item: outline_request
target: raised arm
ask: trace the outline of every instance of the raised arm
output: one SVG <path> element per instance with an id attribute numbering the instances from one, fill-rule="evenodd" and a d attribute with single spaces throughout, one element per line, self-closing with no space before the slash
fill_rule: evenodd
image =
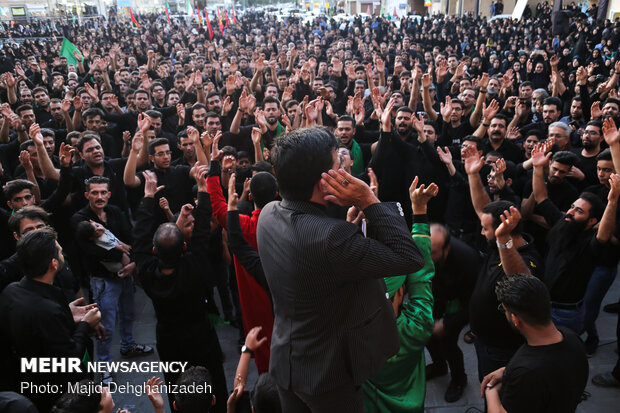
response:
<path id="1" fill-rule="evenodd" d="M 44 147 L 42 134 L 41 134 L 39 125 L 35 123 L 30 127 L 29 132 L 30 137 L 34 142 L 38 157 L 39 166 L 45 177 L 49 179 L 58 181 L 60 176 L 60 170 L 55 168 Z"/>
<path id="2" fill-rule="evenodd" d="M 485 189 L 480 175 L 480 171 L 484 164 L 484 158 L 480 155 L 476 149 L 470 148 L 466 148 L 464 155 L 464 162 L 465 170 L 468 176 L 471 197 L 473 206 L 479 218 L 482 216 L 482 211 L 485 206 L 491 202 L 491 201 Z"/>
<path id="3" fill-rule="evenodd" d="M 620 173 L 620 132 L 616 126 L 612 118 L 608 118 L 604 120 L 603 128 L 603 132 L 605 141 L 609 146 L 615 171 Z"/>
<path id="4" fill-rule="evenodd" d="M 535 200 L 538 205 L 548 198 L 547 188 L 544 179 L 544 168 L 547 166 L 552 155 L 551 153 L 544 155 L 544 148 L 542 144 L 537 144 L 532 150 L 531 159 L 534 167 L 532 181 L 532 188 Z"/>
<path id="5" fill-rule="evenodd" d="M 430 94 L 430 87 L 432 83 L 432 77 L 430 73 L 425 73 L 422 77 L 422 97 L 424 109 L 428 116 L 431 121 L 436 122 L 438 116 L 433 108 L 431 99 Z"/>
<path id="6" fill-rule="evenodd" d="M 488 73 L 483 73 L 479 83 L 480 88 L 475 106 L 475 108 L 470 117 L 470 125 L 475 128 L 478 124 L 480 120 L 482 114 L 483 104 L 487 95 L 487 89 L 489 81 Z"/>
<path id="7" fill-rule="evenodd" d="M 138 187 L 141 183 L 140 179 L 136 176 L 136 172 L 138 160 L 138 154 L 142 151 L 144 144 L 144 137 L 141 131 L 138 131 L 134 136 L 132 143 L 132 147 L 124 169 L 123 180 L 125 185 L 131 188 Z"/>
<path id="8" fill-rule="evenodd" d="M 609 177 L 610 190 L 608 197 L 608 201 L 597 231 L 596 239 L 601 243 L 606 243 L 611 239 L 616 225 L 616 215 L 618 208 L 618 200 L 620 193 L 620 175 L 614 173 Z"/>
<path id="9" fill-rule="evenodd" d="M 531 274 L 530 270 L 518 252 L 517 248 L 513 246 L 508 248 L 499 247 L 499 244 L 506 245 L 511 239 L 511 234 L 515 229 L 521 219 L 521 215 L 516 207 L 511 206 L 509 210 L 504 211 L 500 217 L 501 223 L 495 231 L 495 236 L 499 251 L 502 267 L 506 275 L 521 274 Z"/>

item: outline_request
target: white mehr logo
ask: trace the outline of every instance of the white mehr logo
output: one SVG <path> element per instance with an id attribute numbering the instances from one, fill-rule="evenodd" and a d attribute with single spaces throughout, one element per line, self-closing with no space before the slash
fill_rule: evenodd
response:
<path id="1" fill-rule="evenodd" d="M 41 357 L 39 358 L 21 358 L 21 373 L 25 373 L 29 372 L 34 373 L 81 373 L 80 362 L 80 358 L 67 358 L 45 357 Z"/>

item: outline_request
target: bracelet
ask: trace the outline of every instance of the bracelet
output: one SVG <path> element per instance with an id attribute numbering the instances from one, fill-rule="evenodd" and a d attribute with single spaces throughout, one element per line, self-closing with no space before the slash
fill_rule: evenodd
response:
<path id="1" fill-rule="evenodd" d="M 478 92 L 486 94 L 487 92 L 487 90 L 482 90 L 482 89 Z"/>
<path id="2" fill-rule="evenodd" d="M 482 126 L 487 127 L 489 127 L 491 125 L 489 124 L 482 123 Z"/>

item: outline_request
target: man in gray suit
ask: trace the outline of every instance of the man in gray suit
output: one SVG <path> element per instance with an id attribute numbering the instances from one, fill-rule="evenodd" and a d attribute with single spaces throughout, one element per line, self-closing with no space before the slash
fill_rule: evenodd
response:
<path id="1" fill-rule="evenodd" d="M 257 231 L 258 250 L 273 299 L 275 322 L 272 338 L 270 371 L 278 386 L 283 412 L 364 412 L 360 385 L 382 366 L 387 359 L 397 353 L 399 345 L 394 313 L 382 277 L 409 274 L 422 268 L 424 261 L 406 226 L 405 221 L 391 205 L 381 204 L 369 187 L 340 168 L 337 139 L 324 128 L 306 128 L 293 131 L 278 139 L 272 153 L 274 168 L 283 202 L 274 201 L 264 208 L 259 219 Z M 366 238 L 356 224 L 328 217 L 325 209 L 329 202 L 344 206 L 355 206 L 365 215 L 372 238 Z"/>

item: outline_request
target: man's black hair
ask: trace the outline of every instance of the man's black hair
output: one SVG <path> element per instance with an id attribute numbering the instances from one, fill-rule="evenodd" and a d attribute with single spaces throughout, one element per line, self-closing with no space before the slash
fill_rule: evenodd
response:
<path id="1" fill-rule="evenodd" d="M 500 201 L 495 201 L 488 204 L 483 207 L 482 213 L 491 215 L 492 219 L 492 225 L 495 230 L 501 225 L 501 217 L 505 211 L 509 210 L 511 206 L 512 207 L 518 207 L 511 202 L 503 200 L 498 200 Z M 513 231 L 512 230 L 511 235 L 520 235 L 522 231 L 522 221 L 520 221 Z"/>
<path id="2" fill-rule="evenodd" d="M 272 164 L 266 161 L 261 161 L 254 164 L 253 164 L 251 168 L 253 172 L 265 172 L 269 173 L 273 175 L 273 169 Z"/>
<path id="3" fill-rule="evenodd" d="M 145 111 L 146 116 L 147 114 L 150 118 L 154 118 L 158 119 L 162 118 L 162 113 L 156 110 L 149 110 Z"/>
<path id="4" fill-rule="evenodd" d="M 278 188 L 277 182 L 274 176 L 268 172 L 259 172 L 251 178 L 250 185 L 250 192 L 252 196 L 252 200 L 256 203 L 257 207 L 261 209 L 267 204 L 277 198 Z"/>
<path id="5" fill-rule="evenodd" d="M 20 144 L 19 147 L 19 151 L 25 151 L 30 147 L 35 147 L 35 144 L 33 140 L 32 139 L 28 139 Z"/>
<path id="6" fill-rule="evenodd" d="M 238 155 L 237 150 L 233 147 L 229 145 L 222 147 L 221 150 L 223 154 L 222 156 L 233 156 L 235 159 L 236 160 L 238 159 Z"/>
<path id="7" fill-rule="evenodd" d="M 176 409 L 180 413 L 204 413 L 212 411 L 213 393 L 208 391 L 212 389 L 212 381 L 210 373 L 205 367 L 199 366 L 192 366 L 180 375 L 176 383 L 180 387 L 182 386 L 187 387 L 191 385 L 202 385 L 207 387 L 204 392 L 185 393 L 181 392 L 175 394 Z M 225 401 L 218 401 L 218 403 L 225 403 Z"/>
<path id="8" fill-rule="evenodd" d="M 281 413 L 282 409 L 276 383 L 272 376 L 267 372 L 260 374 L 257 380 L 251 395 L 252 406 L 255 413 Z"/>
<path id="9" fill-rule="evenodd" d="M 509 276 L 505 276 L 499 280 L 496 286 L 495 291 L 498 301 L 502 303 L 507 311 L 516 315 L 523 320 L 526 324 L 534 326 L 544 326 L 548 325 L 552 322 L 551 315 L 551 302 L 549 293 L 545 284 L 539 279 L 534 276 L 527 274 L 514 274 Z"/>
<path id="10" fill-rule="evenodd" d="M 150 142 L 149 141 L 148 150 L 148 154 L 152 156 L 156 155 L 155 154 L 155 148 L 159 146 L 165 145 L 169 145 L 169 142 L 167 138 L 157 138 Z"/>
<path id="11" fill-rule="evenodd" d="M 33 106 L 29 104 L 24 104 L 16 108 L 15 113 L 21 117 L 21 112 L 28 110 L 33 110 Z"/>
<path id="12" fill-rule="evenodd" d="M 318 127 L 313 127 L 294 130 L 278 139 L 272 151 L 272 159 L 280 193 L 284 199 L 303 201 L 307 201 L 311 198 L 315 186 L 321 178 L 321 174 L 332 168 L 334 161 L 333 155 L 338 147 L 338 141 L 334 135 L 326 129 Z"/>
<path id="13" fill-rule="evenodd" d="M 8 224 L 10 231 L 19 234 L 20 224 L 24 219 L 35 220 L 39 220 L 43 222 L 47 225 L 49 225 L 49 220 L 50 214 L 43 209 L 39 207 L 35 206 L 27 206 L 15 212 L 9 217 Z"/>
<path id="14" fill-rule="evenodd" d="M 101 141 L 99 137 L 96 133 L 94 134 L 90 134 L 82 133 L 81 136 L 76 145 L 76 147 L 79 153 L 83 153 L 83 148 L 86 143 L 92 140 L 95 140 L 101 143 Z"/>
<path id="15" fill-rule="evenodd" d="M 476 145 L 476 149 L 479 151 L 483 150 L 483 143 L 481 139 L 474 135 L 468 135 L 463 138 L 463 142 L 468 141 L 474 142 Z"/>
<path id="16" fill-rule="evenodd" d="M 400 112 L 405 112 L 410 114 L 414 114 L 414 111 L 409 107 L 405 105 L 402 106 L 397 109 L 397 113 Z"/>
<path id="17" fill-rule="evenodd" d="M 85 120 L 99 116 L 100 116 L 102 119 L 105 115 L 102 109 L 95 107 L 91 107 L 82 113 L 82 118 Z"/>
<path id="18" fill-rule="evenodd" d="M 17 179 L 8 182 L 3 189 L 3 193 L 6 200 L 10 201 L 14 195 L 26 189 L 28 189 L 32 192 L 34 185 L 33 183 L 27 180 L 23 179 Z"/>
<path id="19" fill-rule="evenodd" d="M 110 186 L 110 182 L 111 182 L 109 178 L 102 176 L 94 175 L 87 180 L 85 184 L 85 190 L 87 193 L 90 189 L 90 185 L 95 184 L 107 184 L 109 190 Z"/>
<path id="20" fill-rule="evenodd" d="M 572 152 L 568 151 L 559 151 L 554 154 L 551 159 L 551 162 L 558 162 L 558 163 L 572 167 L 576 164 L 578 160 L 577 155 Z"/>
<path id="21" fill-rule="evenodd" d="M 589 203 L 591 207 L 589 213 L 589 218 L 594 218 L 598 221 L 600 221 L 603 215 L 605 208 L 605 206 L 601 200 L 598 196 L 590 192 L 582 192 L 579 196 L 579 198 L 584 200 Z"/>
<path id="22" fill-rule="evenodd" d="M 338 122 L 352 122 L 355 127 L 355 119 L 352 117 L 348 115 L 343 115 L 338 118 Z"/>
<path id="23" fill-rule="evenodd" d="M 596 156 L 596 160 L 599 161 L 612 161 L 612 159 L 611 152 L 609 148 L 606 148 L 606 149 L 602 151 Z"/>
<path id="24" fill-rule="evenodd" d="M 93 381 L 85 379 L 80 381 L 75 392 L 65 392 L 55 404 L 50 413 L 93 413 L 101 411 L 103 407 L 101 404 L 101 393 L 97 391 L 99 388 Z M 81 392 L 80 389 L 95 389 L 95 391 L 91 391 Z"/>
<path id="25" fill-rule="evenodd" d="M 59 260 L 60 251 L 56 242 L 57 237 L 55 231 L 49 227 L 34 231 L 29 232 L 20 238 L 17 243 L 16 249 L 20 267 L 27 278 L 34 279 L 42 277 L 47 271 L 53 259 Z"/>
<path id="26" fill-rule="evenodd" d="M 544 99 L 543 104 L 544 105 L 552 105 L 556 106 L 556 108 L 561 114 L 562 110 L 562 100 L 557 97 L 549 97 Z"/>
<path id="27" fill-rule="evenodd" d="M 51 137 L 55 139 L 55 135 L 56 135 L 54 130 L 49 128 L 41 128 L 40 131 L 43 137 Z"/>

